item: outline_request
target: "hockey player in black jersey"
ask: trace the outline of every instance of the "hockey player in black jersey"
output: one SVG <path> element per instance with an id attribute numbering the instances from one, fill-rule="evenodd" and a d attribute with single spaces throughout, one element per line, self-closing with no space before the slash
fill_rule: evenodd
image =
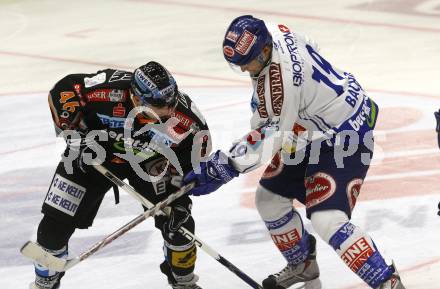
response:
<path id="1" fill-rule="evenodd" d="M 76 229 L 85 229 L 91 226 L 105 193 L 112 187 L 111 183 L 92 167 L 91 159 L 99 162 L 122 179 L 127 179 L 132 186 L 152 203 L 157 203 L 179 189 L 179 184 L 175 180 L 192 169 L 192 163 L 210 152 L 210 138 L 207 124 L 190 98 L 179 90 L 173 77 L 163 66 L 156 62 L 149 62 L 132 72 L 110 69 L 101 70 L 93 74 L 71 74 L 58 81 L 50 92 L 48 100 L 57 134 L 66 137 L 67 147 L 57 167 L 42 207 L 43 217 L 38 226 L 37 242 L 52 255 L 67 257 L 69 240 Z M 171 286 L 176 289 L 201 289 L 196 283 L 198 276 L 194 274 L 196 255 L 196 246 L 176 231 L 182 226 L 194 233 L 194 221 L 191 215 L 192 200 L 186 194 L 172 203 L 170 217 L 155 215 L 155 226 L 161 230 L 164 241 L 165 260 L 160 266 L 161 271 L 166 275 Z M 60 280 L 65 272 L 54 272 L 38 264 L 34 264 L 36 277 L 29 287 L 33 289 L 56 289 L 60 287 Z M 114 187 L 116 203 L 118 200 L 117 191 Z"/>

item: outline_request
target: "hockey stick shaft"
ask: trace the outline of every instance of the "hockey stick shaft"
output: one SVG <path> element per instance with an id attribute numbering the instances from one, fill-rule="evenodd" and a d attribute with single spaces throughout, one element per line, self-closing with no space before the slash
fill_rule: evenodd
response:
<path id="1" fill-rule="evenodd" d="M 74 258 L 66 260 L 54 256 L 50 254 L 37 244 L 30 241 L 24 244 L 20 251 L 25 256 L 48 268 L 59 272 L 66 271 L 92 255 L 124 234 L 142 222 L 149 217 L 154 215 L 161 211 L 176 199 L 185 194 L 193 187 L 193 183 L 183 187 L 178 191 L 170 195 L 164 200 L 151 207 L 143 213 L 131 221 L 103 239 L 94 244 L 90 248 Z"/>
<path id="2" fill-rule="evenodd" d="M 179 229 L 179 233 L 180 233 L 189 240 L 194 242 L 197 246 L 220 263 L 253 288 L 258 289 L 263 289 L 259 284 L 233 264 L 208 245 L 201 240 L 188 230 L 181 226 Z M 94 168 L 97 170 L 115 184 L 125 190 L 129 194 L 133 197 L 141 202 L 145 207 L 150 208 L 154 205 L 141 195 L 132 187 L 128 184 L 121 180 L 115 175 L 107 169 L 98 163 L 94 163 Z M 165 214 L 168 213 L 164 211 Z"/>

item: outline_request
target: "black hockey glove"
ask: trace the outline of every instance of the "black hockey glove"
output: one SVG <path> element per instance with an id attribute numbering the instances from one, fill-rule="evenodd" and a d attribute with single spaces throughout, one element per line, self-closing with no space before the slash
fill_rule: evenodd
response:
<path id="1" fill-rule="evenodd" d="M 169 216 L 161 215 L 157 215 L 155 218 L 155 223 L 156 227 L 160 229 L 163 233 L 168 235 L 171 233 L 177 232 L 182 225 L 187 222 L 191 214 L 192 204 L 191 199 L 187 196 L 183 196 L 175 201 L 168 207 L 164 209 L 166 210 L 169 208 Z"/>
<path id="2" fill-rule="evenodd" d="M 191 212 L 192 203 L 190 201 L 190 203 L 185 206 L 186 205 L 176 205 L 172 207 L 171 206 L 171 210 L 168 223 L 168 230 L 171 232 L 175 232 L 179 230 L 180 226 L 187 222 L 190 216 Z"/>
<path id="3" fill-rule="evenodd" d="M 75 163 L 76 167 L 82 171 L 83 173 L 87 173 L 87 166 L 84 162 L 84 153 L 92 153 L 91 149 L 89 148 L 86 145 L 82 145 L 75 149 L 79 150 L 78 151 L 78 156 L 75 161 Z M 76 148 L 71 148 L 72 150 Z"/>
<path id="4" fill-rule="evenodd" d="M 83 134 L 76 134 L 81 137 L 73 138 L 68 136 L 66 139 L 67 147 L 64 153 L 63 158 L 65 165 L 72 165 L 77 169 L 81 170 L 83 173 L 87 173 L 87 166 L 91 164 L 92 160 L 96 161 L 100 163 L 106 159 L 106 153 L 105 142 L 99 142 L 94 139 L 85 137 Z"/>

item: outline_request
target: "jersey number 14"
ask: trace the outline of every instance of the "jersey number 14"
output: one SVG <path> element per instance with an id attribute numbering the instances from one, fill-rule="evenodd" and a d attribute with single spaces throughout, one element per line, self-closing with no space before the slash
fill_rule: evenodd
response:
<path id="1" fill-rule="evenodd" d="M 313 70 L 312 78 L 319 83 L 323 82 L 327 86 L 334 90 L 338 97 L 340 95 L 344 92 L 343 86 L 334 83 L 329 77 L 333 78 L 337 83 L 337 80 L 342 80 L 345 78 L 339 75 L 333 68 L 330 63 L 317 53 L 311 46 L 307 44 L 306 48 L 310 55 L 317 65 L 321 68 L 323 72 L 314 66 L 312 66 Z"/>

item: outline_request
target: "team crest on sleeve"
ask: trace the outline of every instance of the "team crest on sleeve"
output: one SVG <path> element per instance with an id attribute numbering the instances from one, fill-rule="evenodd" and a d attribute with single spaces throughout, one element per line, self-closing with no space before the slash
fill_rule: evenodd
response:
<path id="1" fill-rule="evenodd" d="M 305 181 L 306 195 L 306 207 L 309 208 L 319 204 L 325 201 L 331 197 L 335 193 L 336 189 L 336 183 L 333 177 L 323 172 L 316 172 L 313 176 L 307 177 Z"/>

